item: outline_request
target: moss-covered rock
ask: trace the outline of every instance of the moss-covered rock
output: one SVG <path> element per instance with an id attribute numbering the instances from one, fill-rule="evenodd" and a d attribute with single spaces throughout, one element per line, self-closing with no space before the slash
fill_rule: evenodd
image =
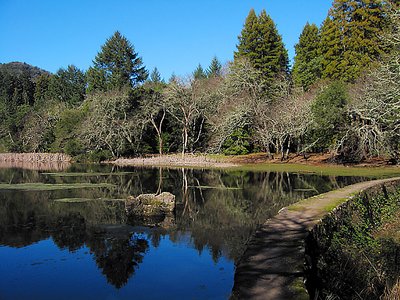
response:
<path id="1" fill-rule="evenodd" d="M 136 197 L 131 196 L 126 200 L 125 205 L 126 211 L 128 216 L 151 217 L 165 216 L 165 215 L 173 212 L 175 207 L 175 196 L 168 192 L 164 192 L 158 195 L 154 194 L 142 194 Z"/>

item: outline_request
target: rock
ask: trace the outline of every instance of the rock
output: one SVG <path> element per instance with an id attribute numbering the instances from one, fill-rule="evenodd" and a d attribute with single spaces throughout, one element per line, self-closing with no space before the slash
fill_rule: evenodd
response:
<path id="1" fill-rule="evenodd" d="M 175 196 L 168 192 L 164 192 L 158 195 L 154 194 L 142 194 L 136 197 L 129 196 L 125 203 L 125 208 L 128 216 L 149 217 L 155 217 L 164 216 L 169 213 L 173 213 L 175 206 Z"/>

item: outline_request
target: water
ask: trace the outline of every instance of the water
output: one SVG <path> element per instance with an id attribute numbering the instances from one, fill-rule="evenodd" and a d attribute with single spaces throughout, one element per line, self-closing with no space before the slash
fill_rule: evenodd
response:
<path id="1" fill-rule="evenodd" d="M 0 169 L 0 183 L 45 183 L 49 184 L 108 183 L 114 186 L 97 188 L 25 191 L 21 190 L 0 190 L 0 299 L 225 299 L 229 297 L 233 284 L 234 264 L 245 249 L 245 243 L 257 227 L 268 218 L 273 216 L 283 207 L 300 199 L 363 180 L 355 177 L 339 177 L 268 172 L 238 172 L 210 170 L 118 168 L 106 166 L 74 165 L 62 173 L 48 174 L 43 171 L 16 169 Z M 126 218 L 123 200 L 126 196 L 162 192 L 175 193 L 177 202 L 175 214 L 151 223 Z"/>

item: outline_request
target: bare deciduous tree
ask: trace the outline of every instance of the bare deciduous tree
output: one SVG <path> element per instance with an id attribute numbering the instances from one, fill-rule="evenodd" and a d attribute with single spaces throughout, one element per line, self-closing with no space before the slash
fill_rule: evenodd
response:
<path id="1" fill-rule="evenodd" d="M 208 108 L 212 107 L 212 98 L 207 85 L 208 79 L 190 79 L 184 80 L 176 77 L 167 87 L 164 92 L 166 107 L 167 112 L 176 119 L 181 126 L 182 132 L 182 155 L 183 157 L 188 148 L 189 144 L 189 139 L 192 134 L 193 137 L 192 145 L 198 142 L 202 134 L 207 116 L 207 112 Z"/>
<path id="2" fill-rule="evenodd" d="M 346 147 L 356 152 L 355 155 L 361 158 L 373 155 L 389 154 L 390 157 L 397 160 L 399 156 L 400 128 L 400 29 L 400 12 L 394 9 L 390 14 L 392 21 L 392 32 L 383 38 L 392 50 L 391 56 L 376 69 L 371 72 L 367 77 L 360 80 L 360 84 L 353 87 L 352 96 L 352 101 L 349 106 L 349 114 L 353 122 L 337 145 L 342 149 Z"/>
<path id="3" fill-rule="evenodd" d="M 92 149 L 101 149 L 105 148 L 109 149 L 114 156 L 118 156 L 127 146 L 134 147 L 134 142 L 139 139 L 142 132 L 142 128 L 141 123 L 135 115 L 132 109 L 129 99 L 129 94 L 128 90 L 113 90 L 105 93 L 101 93 L 90 95 L 87 100 L 87 104 L 89 108 L 89 114 L 83 125 L 85 139 Z"/>
<path id="4" fill-rule="evenodd" d="M 254 117 L 255 119 L 255 129 L 260 142 L 265 148 L 268 153 L 271 147 L 275 149 L 276 153 L 280 152 L 282 161 L 287 157 L 292 144 L 296 140 L 298 141 L 305 133 L 311 123 L 311 107 L 312 97 L 308 97 L 305 93 L 295 92 L 289 95 L 286 91 L 286 86 L 282 92 L 282 97 L 270 102 L 260 103 L 255 111 Z"/>
<path id="5" fill-rule="evenodd" d="M 156 131 L 159 145 L 159 154 L 162 155 L 163 153 L 163 139 L 162 135 L 163 131 L 163 125 L 165 120 L 166 114 L 166 103 L 163 94 L 157 91 L 153 91 L 146 97 L 141 102 L 141 112 L 143 119 L 145 125 L 148 121 Z"/>

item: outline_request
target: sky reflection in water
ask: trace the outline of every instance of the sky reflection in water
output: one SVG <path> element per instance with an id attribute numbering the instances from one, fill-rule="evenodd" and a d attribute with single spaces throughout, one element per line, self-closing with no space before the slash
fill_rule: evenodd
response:
<path id="1" fill-rule="evenodd" d="M 230 172 L 211 170 L 186 170 L 138 169 L 130 168 L 118 169 L 96 166 L 73 166 L 68 170 L 69 176 L 56 176 L 30 170 L 12 169 L 0 169 L 0 183 L 40 182 L 53 184 L 94 183 L 110 183 L 116 185 L 112 188 L 52 191 L 12 191 L 0 190 L 0 277 L 0 299 L 221 299 L 228 298 L 233 284 L 234 264 L 244 249 L 245 243 L 260 223 L 277 213 L 279 209 L 299 199 L 362 180 L 362 178 L 336 177 L 266 172 Z M 175 215 L 167 217 L 156 226 L 127 219 L 122 201 L 101 200 L 85 201 L 89 199 L 117 199 L 157 191 L 169 191 L 176 195 L 177 203 Z M 62 202 L 53 200 L 67 198 L 86 198 L 83 202 Z M 76 176 L 69 175 L 74 172 L 93 172 Z"/>

